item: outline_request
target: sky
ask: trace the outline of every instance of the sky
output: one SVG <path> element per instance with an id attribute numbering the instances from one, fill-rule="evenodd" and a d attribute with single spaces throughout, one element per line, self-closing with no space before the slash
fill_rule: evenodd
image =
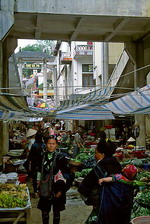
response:
<path id="1" fill-rule="evenodd" d="M 26 39 L 18 39 L 18 45 L 16 49 L 15 48 L 15 53 L 18 52 L 20 47 L 22 48 L 28 45 L 31 45 L 36 43 L 36 40 Z"/>

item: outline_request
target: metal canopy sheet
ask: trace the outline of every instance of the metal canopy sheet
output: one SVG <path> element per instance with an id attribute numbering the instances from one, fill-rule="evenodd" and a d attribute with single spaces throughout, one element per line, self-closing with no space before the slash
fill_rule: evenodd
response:
<path id="1" fill-rule="evenodd" d="M 74 110 L 69 110 L 65 112 L 57 112 L 56 115 L 56 119 L 64 119 L 81 120 L 109 120 L 114 119 L 112 112 L 107 109 L 105 109 L 98 105 L 87 105 L 89 106 L 79 108 Z"/>
<path id="2" fill-rule="evenodd" d="M 67 100 L 63 101 L 61 104 L 57 109 L 57 111 L 63 110 L 71 108 L 76 107 L 87 104 L 101 103 L 102 103 L 108 99 L 109 99 L 110 96 L 114 87 L 106 87 L 108 88 L 99 89 L 86 94 L 83 94 L 83 96 L 77 97 L 75 99 Z"/>
<path id="3" fill-rule="evenodd" d="M 12 112 L 0 111 L 0 120 L 6 120 L 14 118 L 15 114 L 15 112 Z"/>
<path id="4" fill-rule="evenodd" d="M 127 95 L 120 98 L 104 105 L 102 107 L 111 111 L 116 114 L 150 114 L 150 84 L 146 86 L 131 93 L 127 94 Z"/>
<path id="5" fill-rule="evenodd" d="M 24 96 L 20 96 L 5 94 L 3 92 L 2 96 L 0 93 L 0 110 L 5 111 L 18 111 L 22 112 L 26 111 L 28 112 L 31 110 L 28 107 L 27 100 L 26 102 L 26 97 Z"/>

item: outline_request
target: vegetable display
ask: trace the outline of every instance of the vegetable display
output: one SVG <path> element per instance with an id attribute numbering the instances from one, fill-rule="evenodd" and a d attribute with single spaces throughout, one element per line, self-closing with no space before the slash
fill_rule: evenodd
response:
<path id="1" fill-rule="evenodd" d="M 26 184 L 14 185 L 16 184 L 1 184 L 0 187 L 0 208 L 13 208 L 18 207 L 22 208 L 26 206 L 28 202 L 28 196 Z"/>

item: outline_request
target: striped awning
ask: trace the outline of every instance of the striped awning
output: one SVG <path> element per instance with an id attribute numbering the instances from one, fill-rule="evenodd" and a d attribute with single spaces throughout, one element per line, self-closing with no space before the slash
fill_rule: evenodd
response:
<path id="1" fill-rule="evenodd" d="M 118 99 L 106 104 L 103 106 L 102 107 L 111 111 L 116 114 L 149 114 L 150 112 L 150 85 L 148 85 L 144 87 L 126 95 Z"/>
<path id="2" fill-rule="evenodd" d="M 15 112 L 14 112 L 0 111 L 0 120 L 8 120 L 14 118 L 15 114 Z"/>
<path id="3" fill-rule="evenodd" d="M 36 116 L 36 113 L 34 116 L 27 112 L 25 113 L 15 111 L 13 112 L 1 111 L 0 109 L 0 120 L 15 120 L 24 121 L 35 122 L 40 121 L 44 118 L 42 117 Z"/>
<path id="4" fill-rule="evenodd" d="M 3 111 L 20 111 L 24 112 L 25 111 L 29 112 L 31 110 L 28 107 L 27 101 L 26 100 L 26 96 L 11 95 L 2 93 L 0 93 L 0 110 Z"/>
<path id="5" fill-rule="evenodd" d="M 38 112 L 44 112 L 42 113 L 46 112 L 50 112 L 52 113 L 57 109 L 55 108 L 41 108 L 29 106 L 29 109 L 35 112 L 37 111 Z"/>
<path id="6" fill-rule="evenodd" d="M 101 107 L 101 106 L 93 104 L 94 105 L 87 105 L 81 106 L 75 109 L 70 109 L 63 111 L 58 111 L 55 116 L 56 119 L 64 119 L 81 120 L 109 120 L 114 119 L 114 117 L 111 111 L 107 109 Z"/>
<path id="7" fill-rule="evenodd" d="M 110 96 L 112 92 L 112 89 L 114 89 L 114 87 L 106 87 L 108 88 L 104 88 L 96 90 L 86 94 L 82 94 L 82 96 L 78 97 L 77 97 L 74 99 L 66 100 L 62 102 L 61 101 L 61 105 L 57 108 L 57 111 L 64 110 L 69 108 L 76 107 L 87 104 L 93 104 L 103 102 L 107 100 Z"/>

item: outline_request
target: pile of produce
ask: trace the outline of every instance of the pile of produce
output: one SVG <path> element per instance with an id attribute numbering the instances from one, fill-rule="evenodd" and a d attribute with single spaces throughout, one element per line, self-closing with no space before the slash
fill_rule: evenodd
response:
<path id="1" fill-rule="evenodd" d="M 0 184 L 0 208 L 10 208 L 21 207 L 21 208 L 26 206 L 28 202 L 28 195 L 27 188 L 26 184 L 14 185 L 16 184 Z"/>
<path id="2" fill-rule="evenodd" d="M 120 163 L 123 167 L 128 164 L 132 164 L 136 166 L 136 167 L 143 168 L 143 165 L 146 164 L 150 163 L 150 158 L 145 158 L 141 159 L 135 158 L 133 159 L 127 159 L 123 161 L 120 162 Z"/>
<path id="3" fill-rule="evenodd" d="M 84 169 L 80 172 L 76 172 L 75 174 L 75 178 L 78 178 L 83 177 L 83 178 L 90 172 L 92 168 L 86 168 L 88 169 Z"/>
<path id="4" fill-rule="evenodd" d="M 144 182 L 144 184 L 150 186 L 150 171 L 142 170 L 144 171 L 139 172 L 136 178 L 138 181 Z"/>
<path id="5" fill-rule="evenodd" d="M 75 161 L 77 162 L 81 162 L 84 166 L 86 168 L 91 168 L 95 165 L 94 150 L 93 148 L 90 149 L 82 148 L 80 149 L 80 153 L 76 156 Z"/>
<path id="6" fill-rule="evenodd" d="M 135 198 L 135 200 L 139 203 L 137 204 L 141 205 L 146 208 L 150 209 L 150 189 L 146 189 L 140 192 L 138 192 L 138 193 Z"/>
<path id="7" fill-rule="evenodd" d="M 134 218 L 138 216 L 145 216 L 150 215 L 150 171 L 145 170 L 141 170 L 138 174 L 136 178 L 138 183 L 143 183 L 143 187 L 142 184 L 136 185 L 139 186 L 139 191 L 135 197 L 134 200 L 132 216 L 132 218 Z"/>
<path id="8" fill-rule="evenodd" d="M 133 205 L 132 216 L 130 217 L 134 218 L 138 216 L 150 216 L 150 191 L 149 189 L 145 189 L 145 190 L 138 192 L 135 198 L 134 199 L 134 203 Z"/>

